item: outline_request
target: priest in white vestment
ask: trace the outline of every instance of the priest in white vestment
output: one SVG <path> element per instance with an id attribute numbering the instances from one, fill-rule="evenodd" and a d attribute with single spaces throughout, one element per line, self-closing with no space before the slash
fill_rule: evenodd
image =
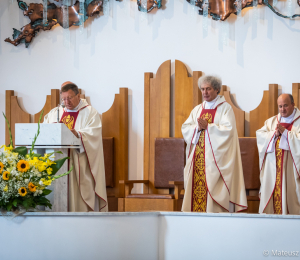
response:
<path id="1" fill-rule="evenodd" d="M 82 149 L 71 149 L 70 156 L 69 167 L 74 166 L 73 170 L 68 176 L 69 180 L 68 191 L 68 206 L 70 212 L 106 211 L 108 211 L 106 188 L 102 138 L 102 126 L 100 117 L 97 111 L 87 103 L 85 99 L 80 98 L 79 90 L 77 86 L 71 82 L 67 82 L 62 85 L 61 92 L 61 97 L 64 107 L 60 106 L 53 109 L 45 116 L 44 123 L 57 123 L 57 118 L 59 115 L 59 122 L 65 124 L 76 137 L 82 140 Z"/>
<path id="2" fill-rule="evenodd" d="M 204 102 L 193 109 L 189 117 L 182 126 L 182 134 L 187 144 L 186 153 L 187 161 L 184 170 L 184 181 L 185 193 L 182 207 L 182 211 L 189 212 L 236 212 L 247 209 L 247 201 L 241 159 L 239 144 L 234 113 L 231 106 L 226 102 L 224 97 L 218 95 L 220 91 L 222 84 L 219 78 L 211 76 L 207 76 L 199 78 L 199 84 Z"/>
<path id="3" fill-rule="evenodd" d="M 300 156 L 300 113 L 299 109 L 295 107 L 293 96 L 288 94 L 283 94 L 277 99 L 279 114 L 267 120 L 262 128 L 256 132 L 257 142 L 261 169 L 260 176 L 261 187 L 259 192 L 260 196 L 260 200 L 259 213 L 276 214 L 300 214 Z"/>

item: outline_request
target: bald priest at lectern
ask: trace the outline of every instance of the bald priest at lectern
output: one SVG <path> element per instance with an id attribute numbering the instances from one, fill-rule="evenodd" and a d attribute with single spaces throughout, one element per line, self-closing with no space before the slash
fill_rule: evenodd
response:
<path id="1" fill-rule="evenodd" d="M 70 165 L 74 166 L 73 170 L 69 175 L 68 207 L 70 212 L 108 211 L 105 176 L 102 136 L 102 126 L 100 117 L 97 111 L 87 103 L 86 99 L 81 99 L 78 88 L 73 82 L 65 82 L 61 88 L 61 98 L 63 105 L 53 109 L 44 117 L 44 123 L 64 123 L 72 132 L 76 137 L 81 139 L 83 149 L 72 149 L 70 153 Z"/>

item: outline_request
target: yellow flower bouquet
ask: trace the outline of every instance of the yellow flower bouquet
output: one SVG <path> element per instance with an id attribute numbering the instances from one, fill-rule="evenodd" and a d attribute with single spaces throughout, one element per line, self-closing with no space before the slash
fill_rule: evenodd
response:
<path id="1" fill-rule="evenodd" d="M 43 113 L 42 113 L 39 121 L 37 134 L 35 136 L 30 151 L 25 147 L 21 147 L 13 148 L 13 145 L 10 126 L 4 114 L 10 133 L 10 146 L 2 145 L 0 149 L 0 209 L 7 211 L 23 208 L 26 210 L 39 206 L 52 207 L 51 202 L 45 197 L 52 192 L 51 190 L 46 188 L 55 180 L 70 173 L 72 169 L 67 173 L 56 176 L 56 174 L 68 158 L 67 157 L 54 161 L 54 153 L 41 155 L 33 152 L 35 143 L 40 131 L 40 121 Z"/>

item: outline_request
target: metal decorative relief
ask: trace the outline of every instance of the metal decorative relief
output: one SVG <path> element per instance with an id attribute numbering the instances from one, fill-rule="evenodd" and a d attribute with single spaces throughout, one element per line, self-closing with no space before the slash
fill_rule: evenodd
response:
<path id="1" fill-rule="evenodd" d="M 162 6 L 162 0 L 137 0 L 137 3 L 139 11 L 146 12 L 150 12 L 155 8 L 156 8 L 160 9 Z"/>
<path id="2" fill-rule="evenodd" d="M 204 16 L 211 15 L 213 20 L 220 20 L 225 21 L 232 13 L 236 14 L 240 14 L 241 10 L 247 7 L 254 7 L 258 5 L 265 5 L 271 9 L 274 13 L 281 17 L 285 18 L 289 18 L 294 19 L 292 18 L 300 17 L 300 14 L 292 14 L 284 15 L 274 9 L 274 4 L 275 0 L 273 0 L 273 5 L 270 5 L 268 0 L 186 0 L 191 4 L 199 7 L 199 14 Z M 300 0 L 297 0 L 298 5 L 300 6 Z"/>
<path id="3" fill-rule="evenodd" d="M 30 3 L 28 6 L 23 0 L 17 0 L 19 8 L 23 11 L 24 16 L 28 16 L 30 20 L 30 23 L 26 25 L 19 30 L 13 28 L 13 41 L 9 37 L 4 41 L 12 44 L 16 46 L 21 43 L 25 43 L 25 46 L 28 47 L 32 40 L 37 34 L 41 30 L 45 31 L 51 29 L 54 25 L 58 24 L 64 28 L 68 28 L 74 25 L 79 26 L 85 22 L 88 18 L 100 13 L 101 9 L 102 11 L 103 0 L 85 0 L 82 4 L 78 1 L 73 5 L 70 6 L 66 5 L 57 6 L 56 4 L 47 2 L 47 6 L 48 7 L 44 8 L 43 4 Z M 63 0 L 60 2 L 65 3 L 65 0 Z M 59 2 L 59 0 L 54 1 Z M 46 14 L 44 17 L 44 13 Z"/>

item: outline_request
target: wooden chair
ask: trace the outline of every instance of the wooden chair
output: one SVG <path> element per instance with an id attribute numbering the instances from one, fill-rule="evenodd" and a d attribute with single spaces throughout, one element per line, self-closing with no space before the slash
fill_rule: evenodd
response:
<path id="1" fill-rule="evenodd" d="M 119 211 L 181 211 L 183 196 L 181 192 L 183 189 L 183 172 L 185 164 L 185 141 L 181 138 L 155 138 L 155 147 L 154 184 L 149 180 L 140 180 L 120 181 L 120 183 L 125 184 L 125 200 L 119 199 L 123 202 L 119 202 Z M 133 185 L 139 183 L 145 184 L 147 191 L 150 184 L 153 185 L 157 190 L 167 189 L 169 193 L 161 194 L 132 194 L 131 192 Z"/>
<path id="2" fill-rule="evenodd" d="M 258 213 L 260 200 L 258 196 L 259 191 L 260 187 L 260 180 L 259 175 L 260 177 L 259 160 L 258 149 L 257 147 L 256 138 L 252 137 L 240 137 L 239 140 L 241 155 L 243 170 L 245 185 L 247 195 L 248 209 L 242 212 L 253 213 Z"/>

